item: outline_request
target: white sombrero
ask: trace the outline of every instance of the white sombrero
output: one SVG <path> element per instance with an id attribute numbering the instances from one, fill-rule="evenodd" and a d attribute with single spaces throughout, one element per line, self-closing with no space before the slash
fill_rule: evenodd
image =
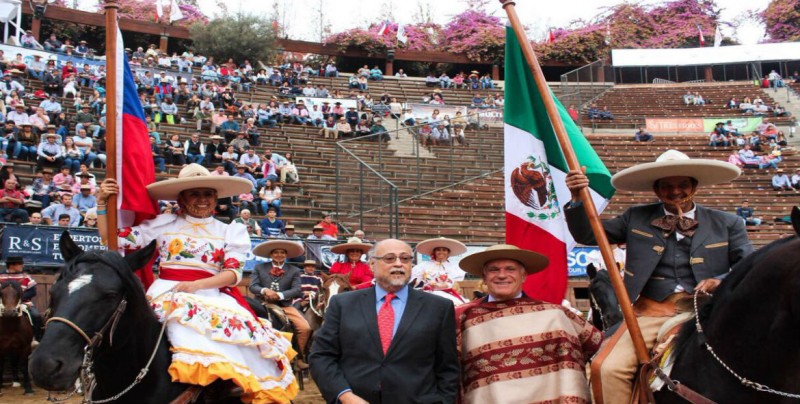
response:
<path id="1" fill-rule="evenodd" d="M 208 188 L 216 190 L 218 199 L 243 194 L 251 191 L 252 185 L 250 181 L 244 178 L 225 176 L 212 176 L 206 168 L 196 163 L 192 163 L 183 168 L 180 172 L 177 178 L 156 182 L 147 186 L 147 189 L 151 197 L 157 200 L 176 200 L 180 192 L 190 189 L 204 188 Z"/>
<path id="2" fill-rule="evenodd" d="M 281 249 L 285 250 L 288 258 L 294 258 L 304 254 L 304 249 L 302 245 L 296 242 L 284 240 L 271 240 L 259 244 L 253 248 L 253 254 L 261 257 L 270 258 L 271 254 L 274 250 Z"/>
<path id="3" fill-rule="evenodd" d="M 685 154 L 676 150 L 668 150 L 657 158 L 655 162 L 639 164 L 623 170 L 615 174 L 611 180 L 613 186 L 617 189 L 627 191 L 652 191 L 654 182 L 659 179 L 676 176 L 685 176 L 695 178 L 698 182 L 698 186 L 706 186 L 729 182 L 735 179 L 741 174 L 741 170 L 733 164 L 722 161 L 707 159 L 691 159 Z"/>
<path id="4" fill-rule="evenodd" d="M 424 240 L 417 244 L 416 251 L 425 255 L 432 256 L 435 248 L 439 247 L 443 247 L 449 250 L 451 256 L 461 255 L 467 251 L 467 247 L 462 243 L 453 239 L 442 237 Z"/>
<path id="5" fill-rule="evenodd" d="M 499 244 L 489 247 L 484 251 L 472 254 L 460 260 L 459 265 L 462 270 L 477 276 L 483 276 L 483 268 L 485 264 L 491 261 L 501 259 L 507 259 L 519 262 L 525 269 L 528 275 L 538 272 L 546 268 L 549 263 L 549 259 L 544 255 L 528 250 L 521 249 L 513 245 L 505 244 Z"/>
<path id="6" fill-rule="evenodd" d="M 330 251 L 337 254 L 345 254 L 349 250 L 353 249 L 363 251 L 361 252 L 365 254 L 372 248 L 372 244 L 362 242 L 361 238 L 352 237 L 347 240 L 347 243 L 340 244 L 330 248 Z"/>

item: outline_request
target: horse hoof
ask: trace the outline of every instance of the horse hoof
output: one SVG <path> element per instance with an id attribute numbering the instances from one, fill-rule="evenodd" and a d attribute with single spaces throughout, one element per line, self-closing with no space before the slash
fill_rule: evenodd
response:
<path id="1" fill-rule="evenodd" d="M 28 396 L 30 395 L 34 395 L 34 391 L 32 389 L 30 390 L 26 390 L 24 393 L 24 395 Z"/>
<path id="2" fill-rule="evenodd" d="M 21 384 L 18 382 L 12 382 L 12 388 L 17 388 L 21 387 Z"/>

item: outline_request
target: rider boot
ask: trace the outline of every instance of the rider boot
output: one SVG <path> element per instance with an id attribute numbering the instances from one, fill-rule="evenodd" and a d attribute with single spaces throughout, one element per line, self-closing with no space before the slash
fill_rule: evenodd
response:
<path id="1" fill-rule="evenodd" d="M 27 306 L 27 309 L 30 316 L 33 330 L 33 337 L 36 342 L 41 341 L 43 334 L 44 330 L 43 325 L 43 319 L 37 308 L 32 304 Z"/>

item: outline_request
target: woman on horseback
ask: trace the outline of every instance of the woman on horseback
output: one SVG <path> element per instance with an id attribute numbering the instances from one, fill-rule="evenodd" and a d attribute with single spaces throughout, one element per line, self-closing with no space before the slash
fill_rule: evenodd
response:
<path id="1" fill-rule="evenodd" d="M 466 273 L 459 268 L 458 264 L 449 260 L 450 256 L 463 254 L 468 250 L 464 244 L 456 240 L 442 237 L 421 241 L 416 247 L 416 251 L 430 257 L 429 261 L 421 262 L 412 269 L 412 284 L 416 282 L 415 287 L 449 299 L 457 306 L 468 302 L 457 290 L 455 283 L 464 279 Z"/>
<path id="2" fill-rule="evenodd" d="M 372 285 L 373 274 L 368 264 L 360 260 L 362 256 L 367 253 L 373 245 L 367 243 L 363 243 L 361 239 L 352 236 L 346 243 L 337 245 L 330 249 L 331 252 L 345 255 L 345 262 L 338 261 L 333 264 L 330 270 L 330 274 L 341 274 L 350 276 L 350 283 L 357 289 L 361 289 Z"/>
<path id="3" fill-rule="evenodd" d="M 253 314 L 236 287 L 241 279 L 246 254 L 250 249 L 250 239 L 245 226 L 237 223 L 226 224 L 212 217 L 217 199 L 248 192 L 253 185 L 246 179 L 212 176 L 207 169 L 197 164 L 190 164 L 182 169 L 177 178 L 150 184 L 147 188 L 152 200 L 178 200 L 179 214 L 163 214 L 130 228 L 119 229 L 119 248 L 132 249 L 143 247 L 155 239 L 160 259 L 158 280 L 146 286 L 148 301 L 161 322 L 167 321 L 167 334 L 172 346 L 172 362 L 168 370 L 174 382 L 207 385 L 218 379 L 230 380 L 243 390 L 243 401 L 256 403 L 288 402 L 296 396 L 298 389 L 289 361 L 294 354 L 289 341 Z M 105 205 L 109 196 L 120 192 L 116 181 L 106 178 L 97 194 L 100 235 L 106 235 Z"/>

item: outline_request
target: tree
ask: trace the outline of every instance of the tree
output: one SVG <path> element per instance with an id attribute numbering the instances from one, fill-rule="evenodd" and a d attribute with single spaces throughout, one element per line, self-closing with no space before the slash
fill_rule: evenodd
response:
<path id="1" fill-rule="evenodd" d="M 156 22 L 156 2 L 160 0 L 117 0 L 119 7 L 118 13 L 119 17 L 143 21 Z M 208 17 L 199 10 L 196 0 L 187 0 L 178 5 L 184 17 L 183 19 L 173 22 L 174 25 L 189 26 L 198 22 L 204 23 L 208 21 Z M 170 5 L 165 5 L 163 9 L 163 14 L 160 23 L 166 23 L 169 21 Z M 104 12 L 105 0 L 98 0 L 97 8 L 96 12 Z"/>
<path id="2" fill-rule="evenodd" d="M 225 61 L 230 57 L 239 64 L 245 59 L 251 60 L 254 65 L 257 60 L 267 64 L 271 63 L 276 55 L 276 33 L 273 27 L 273 20 L 268 17 L 239 13 L 234 15 L 226 16 L 212 21 L 206 24 L 196 23 L 190 27 L 190 32 L 196 51 L 208 56 L 212 56 L 219 61 Z"/>
<path id="3" fill-rule="evenodd" d="M 454 17 L 444 28 L 444 42 L 446 51 L 457 54 L 463 54 L 470 59 L 477 62 L 494 61 L 502 61 L 505 47 L 505 27 L 501 20 L 497 17 L 489 15 L 481 9 L 471 8 Z"/>
<path id="4" fill-rule="evenodd" d="M 771 42 L 778 42 L 795 41 L 800 40 L 800 0 L 772 0 L 765 10 L 759 14 L 760 20 L 765 24 L 767 36 Z"/>

